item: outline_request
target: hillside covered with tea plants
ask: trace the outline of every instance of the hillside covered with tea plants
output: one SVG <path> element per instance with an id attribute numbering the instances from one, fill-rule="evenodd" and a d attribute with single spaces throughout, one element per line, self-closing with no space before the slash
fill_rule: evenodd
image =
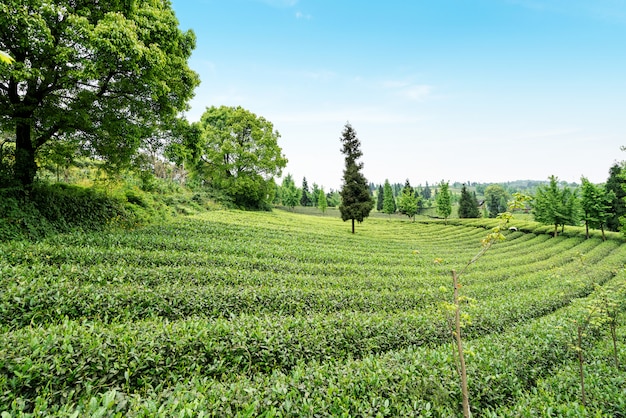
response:
<path id="1" fill-rule="evenodd" d="M 451 269 L 460 269 L 479 252 L 487 230 L 479 221 L 411 222 L 380 218 L 367 220 L 351 235 L 348 224 L 332 217 L 316 217 L 280 211 L 266 212 L 211 211 L 199 215 L 175 218 L 131 231 L 121 230 L 56 234 L 36 242 L 11 241 L 0 244 L 0 410 L 4 416 L 181 416 L 461 416 L 461 396 L 450 329 L 441 305 L 452 298 Z M 471 409 L 475 416 L 624 416 L 626 409 L 626 329 L 623 314 L 626 252 L 621 236 L 585 239 L 584 234 L 573 233 L 555 238 L 527 221 L 468 268 L 462 279 L 461 293 L 470 301 L 462 306 Z M 581 398 L 581 366 L 586 398 Z"/>

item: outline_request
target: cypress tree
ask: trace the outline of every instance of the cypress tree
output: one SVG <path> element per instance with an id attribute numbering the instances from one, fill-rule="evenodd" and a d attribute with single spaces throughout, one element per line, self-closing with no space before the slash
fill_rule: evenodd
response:
<path id="1" fill-rule="evenodd" d="M 459 218 L 476 218 L 480 217 L 480 214 L 478 206 L 475 195 L 470 194 L 465 184 L 463 184 L 460 197 L 459 204 L 458 212 Z"/>
<path id="2" fill-rule="evenodd" d="M 384 191 L 382 185 L 379 185 L 377 195 L 377 204 L 376 208 L 379 212 L 383 210 L 384 195 Z"/>
<path id="3" fill-rule="evenodd" d="M 300 201 L 300 205 L 305 207 L 307 206 L 311 206 L 311 197 L 309 192 L 308 185 L 306 178 L 307 177 L 303 177 L 302 188 L 302 193 Z"/>
<path id="4" fill-rule="evenodd" d="M 432 192 L 429 186 L 428 182 L 426 182 L 426 184 L 423 190 L 422 191 L 422 196 L 424 200 L 428 200 L 431 198 L 432 194 Z"/>
<path id="5" fill-rule="evenodd" d="M 387 179 L 385 181 L 383 195 L 383 212 L 387 214 L 391 214 L 395 213 L 396 209 L 396 205 L 395 201 L 392 187 Z"/>
<path id="6" fill-rule="evenodd" d="M 339 207 L 343 221 L 352 220 L 352 234 L 356 231 L 354 226 L 355 220 L 361 222 L 367 217 L 374 206 L 374 202 L 370 195 L 367 181 L 361 172 L 364 163 L 356 161 L 363 155 L 360 149 L 360 142 L 356 135 L 356 133 L 350 124 L 346 123 L 340 139 L 343 145 L 341 152 L 345 155 L 345 167 L 343 177 L 343 185 L 340 193 L 342 202 Z"/>

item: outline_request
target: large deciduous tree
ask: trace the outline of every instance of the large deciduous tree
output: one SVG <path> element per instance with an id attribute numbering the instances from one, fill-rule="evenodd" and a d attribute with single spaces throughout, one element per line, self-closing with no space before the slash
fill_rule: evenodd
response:
<path id="1" fill-rule="evenodd" d="M 222 106 L 208 108 L 201 117 L 200 156 L 198 163 L 198 173 L 207 180 L 216 188 L 231 197 L 236 205 L 243 208 L 262 209 L 268 207 L 268 192 L 274 178 L 280 175 L 287 162 L 278 143 L 280 135 L 271 122 L 241 107 L 232 107 Z"/>
<path id="2" fill-rule="evenodd" d="M 0 63 L 0 129 L 15 132 L 15 161 L 13 169 L 15 180 L 25 186 L 32 184 L 38 169 L 37 158 L 44 149 L 71 148 L 104 159 L 111 168 L 128 164 L 146 139 L 153 137 L 158 132 L 168 131 L 180 112 L 186 109 L 199 78 L 188 66 L 187 62 L 195 45 L 195 36 L 191 31 L 181 32 L 169 0 L 121 0 L 107 1 L 79 0 L 6 0 L 0 3 L 0 49 L 8 52 L 15 61 L 11 64 Z"/>
<path id="3" fill-rule="evenodd" d="M 360 149 L 360 142 L 356 135 L 355 131 L 348 122 L 343 129 L 341 140 L 343 146 L 341 150 L 345 157 L 345 168 L 343 174 L 343 185 L 340 193 L 342 200 L 339 207 L 343 221 L 352 220 L 352 233 L 355 233 L 355 220 L 361 222 L 367 217 L 374 206 L 374 202 L 371 198 L 367 181 L 361 171 L 364 163 L 356 161 L 363 155 Z"/>

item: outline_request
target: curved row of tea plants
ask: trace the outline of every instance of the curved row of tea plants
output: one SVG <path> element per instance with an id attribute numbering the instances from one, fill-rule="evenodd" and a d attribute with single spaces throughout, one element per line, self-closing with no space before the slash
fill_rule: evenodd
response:
<path id="1" fill-rule="evenodd" d="M 130 232 L 76 233 L 50 237 L 37 243 L 13 242 L 0 245 L 0 410 L 89 414 L 90 408 L 141 416 L 184 414 L 186 409 L 220 415 L 275 413 L 294 416 L 316 412 L 355 415 L 454 414 L 460 404 L 447 327 L 440 311 L 440 302 L 450 297 L 450 269 L 459 269 L 478 252 L 486 229 L 474 226 L 368 219 L 353 236 L 341 220 L 284 213 L 249 213 L 218 210 L 193 218 L 178 219 Z M 464 294 L 477 300 L 463 309 L 472 317 L 464 332 L 475 357 L 469 358 L 473 407 L 489 412 L 502 402 L 514 408 L 517 397 L 525 399 L 539 381 L 572 358 L 566 342 L 572 331 L 565 326 L 577 299 L 592 294 L 595 285 L 621 280 L 626 254 L 617 239 L 556 238 L 517 231 L 512 233 L 463 274 Z"/>
<path id="2" fill-rule="evenodd" d="M 210 415 L 244 415 L 315 416 L 321 413 L 329 415 L 434 416 L 457 416 L 459 392 L 449 346 L 429 347 L 421 346 L 391 351 L 382 355 L 368 354 L 358 359 L 342 359 L 340 355 L 295 361 L 289 370 L 270 364 L 251 366 L 255 345 L 248 341 L 234 349 L 226 350 L 210 364 L 202 363 L 213 346 L 202 342 L 207 329 L 190 320 L 185 331 L 176 332 L 170 324 L 164 323 L 159 335 L 135 333 L 123 336 L 129 346 L 152 346 L 153 357 L 141 357 L 135 350 L 125 355 L 110 353 L 119 348 L 111 335 L 122 330 L 86 327 L 91 336 L 75 337 L 82 330 L 78 323 L 65 323 L 62 329 L 52 329 L 33 344 L 45 351 L 47 342 L 56 339 L 65 344 L 52 345 L 64 353 L 28 356 L 26 351 L 19 375 L 33 383 L 35 371 L 61 374 L 79 369 L 82 373 L 61 377 L 68 386 L 60 387 L 49 384 L 31 398 L 17 397 L 10 401 L 12 411 L 44 409 L 48 414 L 93 413 L 102 409 L 125 416 L 195 416 L 201 412 Z M 468 344 L 471 399 L 474 413 L 487 416 L 518 416 L 520 411 L 534 412 L 538 402 L 544 410 L 563 406 L 559 399 L 549 399 L 546 394 L 539 400 L 528 395 L 540 384 L 544 387 L 558 382 L 555 377 L 571 376 L 575 352 L 568 348 L 574 336 L 573 321 L 584 307 L 585 300 L 554 313 L 512 328 L 500 335 L 492 334 L 473 340 Z M 590 391 L 592 402 L 589 408 L 568 406 L 580 416 L 619 413 L 618 407 L 626 402 L 626 394 L 611 384 L 623 380 L 623 370 L 604 368 L 605 377 L 593 371 L 615 397 L 604 396 L 598 387 Z M 72 364 L 84 354 L 85 345 L 76 344 L 81 338 L 95 352 L 101 346 L 101 361 L 85 362 L 82 368 Z M 226 373 L 216 380 L 215 371 L 239 363 L 245 363 L 245 373 Z M 570 388 L 563 395 L 575 404 L 576 378 L 570 377 L 564 384 Z M 599 344 L 593 365 L 609 357 L 603 344 Z M 172 346 L 166 352 L 155 339 L 165 336 Z M 224 338 L 241 339 L 241 333 L 230 334 L 222 330 Z M 619 327 L 619 335 L 623 338 L 626 327 Z M 624 281 L 626 276 L 622 274 L 612 281 Z M 14 381 L 4 381 L 4 387 L 15 385 Z M 626 351 L 622 349 L 619 356 L 626 361 Z M 164 362 L 163 355 L 171 355 L 170 362 Z M 258 333 L 273 325 L 269 321 Z M 147 362 L 146 370 L 136 369 Z M 596 334 L 589 338 L 599 339 L 602 335 Z M 98 388 L 110 388 L 103 394 Z M 590 380 L 591 385 L 603 383 Z M 27 392 L 27 388 L 13 388 Z"/>

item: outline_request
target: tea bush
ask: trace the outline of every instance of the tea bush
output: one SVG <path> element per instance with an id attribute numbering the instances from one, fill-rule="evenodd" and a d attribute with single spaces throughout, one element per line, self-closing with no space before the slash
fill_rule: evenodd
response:
<path id="1" fill-rule="evenodd" d="M 188 217 L 171 218 L 131 230 L 74 230 L 33 241 L 0 242 L 0 410 L 12 416 L 342 416 L 459 416 L 461 399 L 448 328 L 439 307 L 451 285 L 450 270 L 468 261 L 478 250 L 486 229 L 474 225 L 370 219 L 353 235 L 339 219 L 280 212 L 210 211 Z M 601 291 L 624 281 L 625 251 L 619 239 L 560 237 L 518 231 L 511 233 L 463 275 L 463 294 L 477 301 L 462 308 L 471 318 L 463 331 L 466 341 L 471 408 L 477 416 L 528 416 L 542 414 L 616 415 L 623 404 L 623 370 L 611 369 L 608 340 L 603 330 L 587 333 L 589 405 L 577 404 L 577 357 L 571 347 L 576 331 L 574 322 Z M 617 327 L 621 343 L 624 338 L 624 326 Z M 618 356 L 625 364 L 623 346 Z"/>

